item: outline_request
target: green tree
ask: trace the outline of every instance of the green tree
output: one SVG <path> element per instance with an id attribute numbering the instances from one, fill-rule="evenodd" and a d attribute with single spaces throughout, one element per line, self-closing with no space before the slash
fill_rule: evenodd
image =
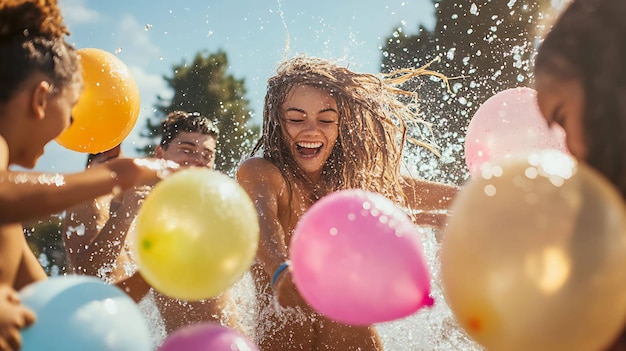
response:
<path id="1" fill-rule="evenodd" d="M 463 143 L 469 121 L 480 105 L 487 99 L 499 91 L 518 86 L 532 86 L 532 58 L 539 38 L 543 33 L 545 18 L 552 14 L 551 0 L 473 0 L 469 1 L 447 0 L 432 0 L 436 8 L 436 27 L 431 30 L 420 26 L 416 35 L 407 35 L 397 29 L 388 38 L 384 47 L 382 61 L 383 72 L 389 72 L 399 68 L 413 68 L 426 64 L 439 57 L 440 62 L 433 62 L 431 68 L 450 77 L 462 77 L 450 81 L 451 90 L 442 89 L 441 82 L 424 81 L 411 83 L 403 88 L 419 91 L 423 118 L 433 123 L 443 154 L 441 161 L 434 161 L 442 166 L 427 176 L 438 178 L 446 175 L 451 182 L 460 183 L 467 178 L 467 172 L 458 172 L 465 169 Z"/>
<path id="2" fill-rule="evenodd" d="M 246 91 L 243 79 L 237 79 L 227 73 L 228 61 L 226 53 L 222 51 L 211 54 L 197 53 L 191 63 L 183 62 L 173 67 L 173 74 L 169 77 L 164 77 L 174 94 L 170 101 L 158 96 L 157 115 L 154 119 L 147 119 L 145 129 L 140 135 L 150 140 L 146 146 L 138 150 L 147 155 L 153 155 L 154 148 L 161 138 L 160 121 L 170 112 L 180 110 L 192 112 L 196 111 L 213 119 L 220 131 L 216 161 L 216 169 L 232 175 L 240 159 L 249 153 L 260 132 L 260 127 L 256 125 L 249 125 L 251 114 L 248 100 L 244 98 Z"/>

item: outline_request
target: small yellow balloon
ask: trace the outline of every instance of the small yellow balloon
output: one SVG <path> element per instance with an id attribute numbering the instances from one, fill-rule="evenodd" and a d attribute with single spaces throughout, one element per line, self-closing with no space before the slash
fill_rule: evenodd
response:
<path id="1" fill-rule="evenodd" d="M 140 107 L 140 100 L 139 91 L 135 81 L 126 65 L 114 55 L 104 50 L 93 48 L 86 48 L 77 50 L 81 61 L 84 88 L 77 104 L 72 110 L 73 124 L 56 139 L 59 144 L 71 150 L 90 153 L 99 153 L 110 149 L 121 143 L 129 134 L 136 123 Z"/>
<path id="2" fill-rule="evenodd" d="M 259 224 L 256 210 L 245 190 L 233 179 L 221 173 L 203 168 L 193 168 L 177 172 L 158 183 L 143 203 L 136 218 L 131 249 L 136 257 L 139 270 L 146 281 L 163 294 L 183 300 L 200 300 L 216 296 L 233 285 L 250 267 L 255 257 L 259 239 Z"/>
<path id="3" fill-rule="evenodd" d="M 452 207 L 454 214 L 443 233 L 441 249 L 441 276 L 445 297 L 458 321 L 470 336 L 491 351 L 517 351 L 602 350 L 617 336 L 624 325 L 626 313 L 626 210 L 622 198 L 611 184 L 587 165 L 579 164 L 567 154 L 553 150 L 531 153 L 484 167 L 481 174 L 473 178 L 462 188 Z"/>

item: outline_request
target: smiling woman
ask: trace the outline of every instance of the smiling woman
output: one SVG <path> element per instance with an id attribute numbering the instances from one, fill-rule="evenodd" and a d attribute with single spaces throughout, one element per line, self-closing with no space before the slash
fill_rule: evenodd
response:
<path id="1" fill-rule="evenodd" d="M 140 134 L 147 118 L 157 117 L 152 107 L 161 103 L 157 96 L 168 100 L 172 93 L 163 77 L 171 75 L 173 66 L 184 60 L 190 64 L 196 52 L 215 52 L 221 49 L 228 54 L 228 71 L 236 77 L 244 77 L 246 84 L 246 96 L 253 111 L 252 122 L 260 125 L 265 87 L 263 83 L 269 78 L 277 63 L 286 56 L 296 52 L 325 57 L 347 59 L 353 67 L 373 72 L 379 69 L 380 49 L 383 39 L 394 28 L 402 26 L 405 33 L 415 32 L 420 25 L 432 28 L 434 21 L 434 6 L 430 0 L 362 0 L 357 7 L 354 2 L 339 2 L 331 0 L 320 0 L 315 2 L 259 1 L 225 2 L 188 1 L 182 2 L 139 0 L 130 2 L 110 1 L 58 0 L 67 24 L 72 31 L 71 40 L 77 48 L 97 47 L 113 53 L 128 66 L 137 82 L 142 102 L 138 123 L 124 143 L 124 154 L 139 157 L 137 149 L 149 142 Z M 82 155 L 52 143 L 35 169 L 43 171 L 73 172 L 82 170 Z M 371 18 L 376 18 L 376 25 L 371 25 Z"/>
<path id="2" fill-rule="evenodd" d="M 252 274 L 259 302 L 256 337 L 262 350 L 382 350 L 382 344 L 374 326 L 352 326 L 339 323 L 319 314 L 304 302 L 292 281 L 290 272 L 275 273 L 289 257 L 288 247 L 296 225 L 303 214 L 320 198 L 340 190 L 357 188 L 380 193 L 404 207 L 412 210 L 439 211 L 446 209 L 457 191 L 456 187 L 402 176 L 400 172 L 407 122 L 421 122 L 415 115 L 415 106 L 400 102 L 397 89 L 374 75 L 356 73 L 326 60 L 298 56 L 283 63 L 278 69 L 278 73 L 268 81 L 263 118 L 263 134 L 252 153 L 260 153 L 263 157 L 252 157 L 242 163 L 237 174 L 238 179 L 254 201 L 260 220 L 261 240 Z M 416 216 L 413 221 L 422 225 L 430 225 L 434 222 L 422 221 Z M 430 147 L 428 141 L 420 141 L 423 146 Z M 437 74 L 429 71 L 421 71 L 427 74 Z"/>

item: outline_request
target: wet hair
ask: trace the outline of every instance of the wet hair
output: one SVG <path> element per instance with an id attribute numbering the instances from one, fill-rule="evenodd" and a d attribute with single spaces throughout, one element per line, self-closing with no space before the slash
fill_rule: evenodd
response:
<path id="1" fill-rule="evenodd" d="M 588 152 L 586 162 L 598 170 L 618 187 L 623 197 L 626 199 L 626 120 L 626 0 L 574 0 L 562 13 L 541 44 L 535 59 L 535 74 L 550 74 L 562 79 L 579 79 L 582 84 L 585 101 L 585 110 L 583 114 L 583 122 L 585 142 Z"/>
<path id="2" fill-rule="evenodd" d="M 217 140 L 219 136 L 219 130 L 209 118 L 204 116 L 197 112 L 173 111 L 161 122 L 162 130 L 162 137 L 160 143 L 161 147 L 165 149 L 168 147 L 170 142 L 181 132 L 199 133 L 212 136 Z"/>
<path id="3" fill-rule="evenodd" d="M 79 60 L 75 49 L 63 39 L 69 33 L 63 22 L 56 0 L 2 0 L 0 4 L 0 83 L 0 104 L 8 102 L 12 96 L 33 73 L 40 73 L 46 76 L 50 83 L 52 97 L 58 94 L 68 85 L 81 82 Z"/>
<path id="4" fill-rule="evenodd" d="M 416 104 L 404 103 L 398 97 L 400 90 L 376 75 L 357 73 L 326 60 L 300 56 L 286 61 L 278 67 L 277 74 L 269 79 L 263 114 L 263 135 L 253 149 L 252 155 L 262 152 L 263 157 L 277 166 L 288 180 L 287 184 L 291 187 L 291 182 L 298 180 L 308 187 L 311 192 L 313 201 L 336 190 L 355 188 L 379 192 L 404 205 L 406 200 L 401 190 L 400 171 L 404 144 L 407 139 L 407 126 L 412 123 L 425 123 L 417 117 Z M 338 128 L 339 135 L 332 151 L 322 170 L 322 182 L 314 185 L 299 167 L 292 156 L 282 131 L 285 119 L 282 106 L 287 97 L 295 87 L 303 85 L 314 87 L 328 92 L 336 101 L 339 115 Z M 426 140 L 416 142 L 430 148 L 432 144 Z"/>

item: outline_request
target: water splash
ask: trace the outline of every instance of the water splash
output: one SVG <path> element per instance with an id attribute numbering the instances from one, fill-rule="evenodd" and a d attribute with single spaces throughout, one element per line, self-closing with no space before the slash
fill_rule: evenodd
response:
<path id="1" fill-rule="evenodd" d="M 23 184 L 44 185 L 61 186 L 65 185 L 65 177 L 61 174 L 42 174 L 23 172 L 22 173 L 16 172 L 11 172 L 0 175 L 0 182 L 8 182 L 16 184 Z"/>
<path id="2" fill-rule="evenodd" d="M 454 350 L 471 351 L 482 350 L 482 347 L 469 338 L 456 321 L 444 298 L 441 281 L 439 277 L 440 267 L 439 255 L 440 245 L 437 240 L 437 232 L 432 229 L 421 229 L 423 251 L 431 273 L 431 296 L 435 299 L 434 307 L 421 309 L 413 315 L 401 320 L 381 324 L 377 326 L 386 351 L 450 351 Z"/>
<path id="3" fill-rule="evenodd" d="M 282 9 L 282 2 L 281 0 L 277 0 L 278 8 L 278 12 L 280 19 L 285 31 L 286 36 L 285 43 L 285 48 L 283 58 L 285 61 L 289 56 L 291 39 L 289 29 L 286 22 L 285 17 L 284 11 Z"/>

